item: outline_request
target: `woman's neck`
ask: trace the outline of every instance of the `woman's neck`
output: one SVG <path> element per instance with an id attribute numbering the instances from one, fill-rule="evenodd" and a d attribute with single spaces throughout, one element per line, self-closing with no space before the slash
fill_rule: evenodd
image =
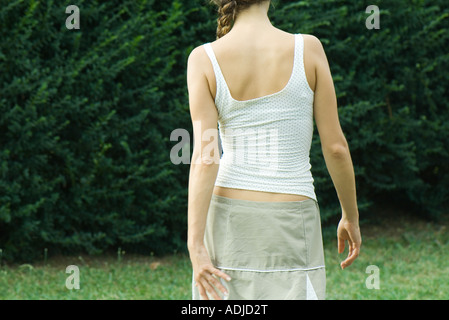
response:
<path id="1" fill-rule="evenodd" d="M 237 17 L 231 30 L 231 32 L 241 33 L 246 31 L 259 30 L 272 27 L 271 22 L 268 17 L 269 1 L 253 5 L 250 7 L 239 13 Z"/>

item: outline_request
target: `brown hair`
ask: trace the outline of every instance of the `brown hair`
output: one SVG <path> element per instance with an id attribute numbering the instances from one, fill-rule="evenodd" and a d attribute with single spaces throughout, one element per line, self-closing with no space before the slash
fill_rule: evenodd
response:
<path id="1" fill-rule="evenodd" d="M 217 20 L 218 27 L 217 28 L 217 39 L 222 37 L 228 33 L 231 29 L 234 21 L 238 14 L 238 13 L 254 4 L 265 2 L 270 0 L 211 0 L 211 2 L 218 6 L 218 14 L 219 16 Z"/>

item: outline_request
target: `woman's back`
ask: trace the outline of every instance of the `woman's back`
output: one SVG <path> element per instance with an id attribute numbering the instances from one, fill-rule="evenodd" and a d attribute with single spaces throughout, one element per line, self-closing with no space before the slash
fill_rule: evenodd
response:
<path id="1" fill-rule="evenodd" d="M 309 43 L 319 41 L 311 35 L 301 35 L 302 39 L 300 65 L 294 66 L 295 56 L 295 35 L 276 28 L 270 24 L 260 20 L 257 22 L 240 24 L 236 23 L 233 28 L 228 34 L 212 43 L 211 47 L 218 64 L 230 97 L 235 102 L 242 102 L 267 97 L 281 92 L 286 88 L 295 72 L 294 68 L 304 80 L 302 86 L 313 92 L 315 85 L 315 76 L 314 55 L 309 49 Z M 313 187 L 309 172 L 296 173 L 297 177 L 302 174 L 309 187 L 297 186 L 296 191 L 307 189 L 307 192 L 294 192 L 295 188 L 289 193 L 289 182 L 285 180 L 285 186 L 282 192 L 269 191 L 265 192 L 260 188 L 249 187 L 249 185 L 257 185 L 263 179 L 253 179 L 253 184 L 223 183 L 225 175 L 236 177 L 237 169 L 232 172 L 223 169 L 219 174 L 213 193 L 219 195 L 239 199 L 273 201 L 298 201 L 315 198 L 314 192 L 310 191 Z M 211 94 L 216 100 L 217 94 L 217 75 L 210 60 L 204 70 Z M 270 185 L 270 179 L 266 179 L 264 186 Z M 304 143 L 308 144 L 308 136 L 303 137 Z M 273 103 L 272 110 L 276 110 L 276 105 Z M 250 177 L 241 177 L 242 180 L 246 178 L 250 181 Z M 239 172 L 245 172 L 243 166 Z M 290 176 L 294 180 L 294 174 Z M 285 161 L 289 161 L 286 156 Z"/>
<path id="2" fill-rule="evenodd" d="M 247 74 L 243 74 L 237 69 L 241 83 L 240 92 L 258 91 L 259 95 L 246 99 L 236 99 L 232 94 L 211 44 L 205 44 L 205 48 L 212 64 L 216 80 L 211 82 L 216 82 L 215 104 L 219 115 L 220 134 L 223 150 L 218 175 L 214 186 L 230 189 L 235 189 L 235 193 L 240 193 L 244 190 L 262 192 L 269 192 L 271 196 L 282 194 L 300 197 L 298 201 L 308 198 L 317 200 L 314 190 L 309 154 L 313 135 L 313 108 L 314 94 L 307 81 L 304 70 L 303 54 L 304 42 L 301 33 L 293 36 L 293 46 L 290 53 L 293 61 L 285 63 L 276 51 L 285 51 L 284 47 L 271 47 L 260 43 L 258 47 L 249 44 L 248 48 L 263 53 L 257 57 L 251 54 L 245 56 L 244 52 L 231 55 L 231 61 L 239 59 Z M 263 61 L 268 58 L 284 65 L 291 64 L 283 86 L 274 91 L 262 84 L 277 73 L 275 62 Z M 253 65 L 252 71 L 244 67 L 245 62 Z M 271 75 L 265 71 L 270 68 Z M 264 68 L 264 64 L 270 65 Z"/>
<path id="3" fill-rule="evenodd" d="M 257 34 L 248 35 L 244 33 L 238 33 L 230 34 L 212 43 L 212 46 L 227 84 L 234 99 L 240 101 L 253 99 L 275 93 L 281 91 L 287 84 L 292 74 L 294 59 L 294 50 L 295 42 L 294 35 L 275 28 L 274 27 L 267 32 L 266 30 L 257 30 Z M 213 69 L 209 68 L 211 72 L 207 73 L 211 86 L 211 92 L 215 95 L 216 91 L 214 78 Z M 311 61 L 307 61 L 306 70 L 311 78 L 313 68 L 310 64 Z M 313 83 L 313 79 L 308 78 L 309 84 L 312 88 Z M 303 37 L 307 40 L 307 35 Z"/>

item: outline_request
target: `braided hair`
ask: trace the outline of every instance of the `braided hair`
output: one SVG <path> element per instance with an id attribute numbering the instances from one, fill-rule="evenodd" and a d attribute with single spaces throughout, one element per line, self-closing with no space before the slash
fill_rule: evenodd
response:
<path id="1" fill-rule="evenodd" d="M 269 0 L 211 0 L 211 2 L 218 6 L 218 14 L 219 16 L 217 20 L 217 30 L 216 34 L 218 39 L 222 37 L 228 33 L 231 29 L 237 15 L 241 11 L 251 6 L 251 5 L 267 1 Z"/>

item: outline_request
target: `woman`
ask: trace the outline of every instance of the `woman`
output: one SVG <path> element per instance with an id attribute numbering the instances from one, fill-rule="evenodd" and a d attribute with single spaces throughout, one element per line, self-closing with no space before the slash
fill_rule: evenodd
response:
<path id="1" fill-rule="evenodd" d="M 323 155 L 341 204 L 342 215 L 337 232 L 339 254 L 344 251 L 346 240 L 349 245 L 349 255 L 341 264 L 342 269 L 348 267 L 358 257 L 361 244 L 354 172 L 348 145 L 339 123 L 336 97 L 328 62 L 320 41 L 314 36 L 288 33 L 274 27 L 268 17 L 270 0 L 214 0 L 219 12 L 217 40 L 195 48 L 189 56 L 187 77 L 190 111 L 194 127 L 194 146 L 189 179 L 188 228 L 188 247 L 193 269 L 192 293 L 194 299 L 325 299 L 325 271 L 319 208 L 314 189 L 309 156 L 313 132 L 313 117 L 319 131 Z M 218 134 L 222 139 L 223 153 L 221 160 L 218 150 Z"/>

